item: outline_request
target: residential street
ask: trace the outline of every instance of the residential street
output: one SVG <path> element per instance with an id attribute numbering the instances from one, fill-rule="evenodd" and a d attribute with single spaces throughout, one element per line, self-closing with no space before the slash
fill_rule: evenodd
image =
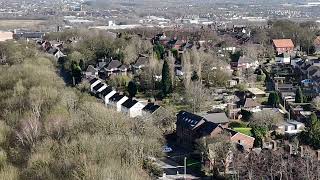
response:
<path id="1" fill-rule="evenodd" d="M 184 178 L 184 169 L 183 165 L 180 165 L 169 158 L 168 157 L 157 161 L 156 163 L 163 169 L 166 174 L 165 176 L 159 178 L 159 179 L 164 180 L 185 179 Z M 200 178 L 195 176 L 191 174 L 186 174 L 186 179 L 200 179 Z M 188 171 L 187 169 L 187 173 L 189 173 Z M 178 171 L 178 175 L 177 173 Z"/>

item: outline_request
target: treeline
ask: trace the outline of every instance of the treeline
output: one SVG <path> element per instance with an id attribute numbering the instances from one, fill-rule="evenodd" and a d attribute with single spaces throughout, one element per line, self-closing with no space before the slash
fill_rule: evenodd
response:
<path id="1" fill-rule="evenodd" d="M 320 33 L 317 25 L 316 22 L 309 21 L 300 23 L 287 20 L 276 20 L 272 21 L 268 21 L 268 26 L 271 28 L 265 29 L 254 29 L 252 33 L 253 35 L 253 41 L 256 43 L 262 44 L 264 45 L 270 43 L 272 39 L 278 39 L 287 38 L 292 39 L 293 43 L 294 41 L 295 46 L 300 46 L 301 50 L 310 54 L 314 53 L 315 49 L 313 45 L 313 43 L 316 37 Z"/>
<path id="2" fill-rule="evenodd" d="M 9 43 L 3 43 L 0 47 L 20 46 L 14 50 L 16 53 L 6 55 L 9 59 L 16 55 L 23 54 L 19 61 L 13 61 L 6 65 L 0 65 L 0 173 L 0 177 L 7 179 L 41 179 L 45 180 L 56 179 L 149 179 L 149 175 L 144 169 L 147 157 L 161 155 L 162 132 L 154 125 L 153 120 L 129 119 L 123 115 L 106 108 L 95 99 L 78 90 L 66 87 L 63 81 L 56 73 L 56 64 L 31 46 L 26 44 L 17 43 L 13 45 Z M 25 51 L 34 53 L 24 54 Z"/>

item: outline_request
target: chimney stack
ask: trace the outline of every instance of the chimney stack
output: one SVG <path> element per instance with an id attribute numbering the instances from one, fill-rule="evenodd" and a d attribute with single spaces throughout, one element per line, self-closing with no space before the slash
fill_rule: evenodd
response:
<path id="1" fill-rule="evenodd" d="M 274 147 L 272 147 L 275 152 L 277 149 L 277 142 L 273 140 L 272 141 L 272 146 Z"/>
<path id="2" fill-rule="evenodd" d="M 304 147 L 302 146 L 300 146 L 300 156 L 303 157 L 304 157 Z"/>
<path id="3" fill-rule="evenodd" d="M 320 161 L 320 150 L 315 151 L 317 152 L 317 160 Z"/>

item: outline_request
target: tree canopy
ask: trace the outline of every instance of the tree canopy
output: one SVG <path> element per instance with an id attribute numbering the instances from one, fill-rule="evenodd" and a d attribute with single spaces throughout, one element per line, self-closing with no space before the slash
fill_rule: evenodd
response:
<path id="1" fill-rule="evenodd" d="M 279 105 L 280 101 L 280 99 L 278 93 L 274 92 L 272 92 L 269 94 L 268 101 L 268 105 L 275 107 L 277 107 Z"/>
<path id="2" fill-rule="evenodd" d="M 9 65 L 0 65 L 0 141 L 0 177 L 6 177 L 6 179 L 133 179 L 149 179 L 147 172 L 142 168 L 146 157 L 156 157 L 161 155 L 162 139 L 162 131 L 156 127 L 155 122 L 151 119 L 147 121 L 140 119 L 131 120 L 121 114 L 105 107 L 94 98 L 76 88 L 66 87 L 62 79 L 58 76 L 55 62 L 40 53 L 27 56 L 22 56 L 20 61 L 15 61 Z M 25 51 L 26 46 L 14 50 L 19 54 Z"/>
<path id="3" fill-rule="evenodd" d="M 162 70 L 162 82 L 161 80 L 162 87 L 162 91 L 165 96 L 172 92 L 172 81 L 169 68 L 169 65 L 167 61 L 164 61 L 164 62 Z"/>
<path id="4" fill-rule="evenodd" d="M 304 102 L 303 99 L 304 98 L 303 95 L 302 91 L 300 87 L 298 87 L 297 91 L 296 89 L 295 102 L 298 103 L 303 103 Z"/>

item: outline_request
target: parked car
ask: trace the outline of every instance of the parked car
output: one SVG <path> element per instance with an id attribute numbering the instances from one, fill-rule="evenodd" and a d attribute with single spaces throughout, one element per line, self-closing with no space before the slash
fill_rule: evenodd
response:
<path id="1" fill-rule="evenodd" d="M 167 153 L 174 151 L 172 149 L 172 148 L 166 145 L 166 146 L 163 147 L 162 152 Z"/>

